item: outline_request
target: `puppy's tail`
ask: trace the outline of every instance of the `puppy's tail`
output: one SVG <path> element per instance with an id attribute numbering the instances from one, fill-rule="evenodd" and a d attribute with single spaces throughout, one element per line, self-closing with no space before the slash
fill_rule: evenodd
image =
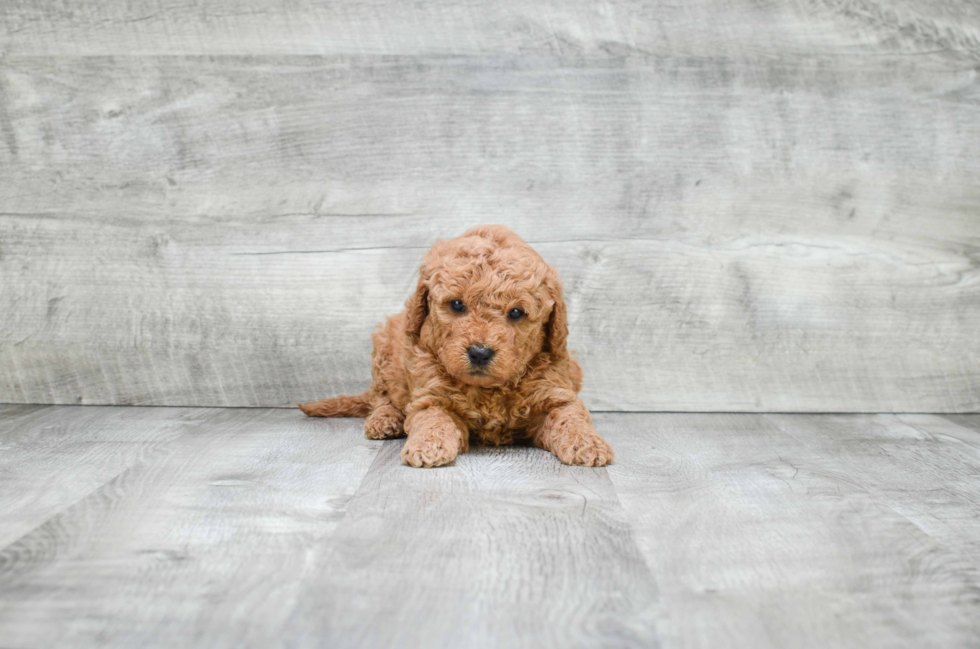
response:
<path id="1" fill-rule="evenodd" d="M 316 417 L 367 417 L 370 413 L 373 393 L 369 390 L 363 394 L 355 396 L 343 395 L 303 404 L 296 404 L 307 416 Z"/>

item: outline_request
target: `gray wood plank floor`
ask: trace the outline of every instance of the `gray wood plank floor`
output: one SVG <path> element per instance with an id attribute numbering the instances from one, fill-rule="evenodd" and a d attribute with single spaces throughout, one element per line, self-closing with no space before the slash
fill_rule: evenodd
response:
<path id="1" fill-rule="evenodd" d="M 565 467 L 544 451 L 527 447 L 479 448 L 442 470 L 413 470 L 398 463 L 401 440 L 375 442 L 363 439 L 360 420 L 313 420 L 287 410 L 0 406 L 0 647 L 78 646 L 509 647 L 977 646 L 980 631 L 980 415 L 596 414 L 596 424 L 617 450 L 617 463 L 605 469 Z"/>

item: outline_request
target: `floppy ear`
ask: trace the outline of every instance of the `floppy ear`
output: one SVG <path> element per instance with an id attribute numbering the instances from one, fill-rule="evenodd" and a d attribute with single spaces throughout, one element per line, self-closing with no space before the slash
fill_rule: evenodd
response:
<path id="1" fill-rule="evenodd" d="M 428 290 L 423 278 L 420 277 L 416 291 L 405 303 L 407 309 L 405 326 L 407 335 L 417 340 L 419 338 L 422 326 L 428 314 Z"/>
<path id="2" fill-rule="evenodd" d="M 554 300 L 554 304 L 546 326 L 546 338 L 545 347 L 556 361 L 568 358 L 567 343 L 568 330 L 566 310 L 561 283 L 554 277 L 551 293 Z"/>

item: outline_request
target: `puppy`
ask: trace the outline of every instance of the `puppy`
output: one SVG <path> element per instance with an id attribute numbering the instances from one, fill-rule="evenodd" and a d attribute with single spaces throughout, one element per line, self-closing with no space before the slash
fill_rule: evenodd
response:
<path id="1" fill-rule="evenodd" d="M 566 348 L 568 329 L 559 275 L 529 246 L 506 226 L 477 226 L 456 239 L 437 242 L 425 256 L 415 294 L 407 300 L 405 311 L 388 319 L 373 336 L 372 386 L 361 396 L 341 396 L 298 405 L 306 415 L 323 417 L 366 416 L 365 435 L 372 439 L 387 439 L 407 434 L 401 460 L 414 467 L 435 467 L 452 462 L 459 453 L 468 451 L 471 436 L 485 444 L 498 445 L 527 440 L 571 465 L 602 466 L 613 462 L 613 448 L 594 430 L 590 414 L 578 396 L 583 372 Z"/>

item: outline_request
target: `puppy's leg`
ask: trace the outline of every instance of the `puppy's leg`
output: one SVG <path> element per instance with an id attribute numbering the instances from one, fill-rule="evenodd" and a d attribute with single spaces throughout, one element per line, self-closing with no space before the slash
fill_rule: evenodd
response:
<path id="1" fill-rule="evenodd" d="M 465 452 L 468 446 L 468 435 L 445 410 L 435 407 L 431 407 L 413 413 L 405 420 L 405 431 L 408 437 L 401 455 L 403 463 L 415 467 L 435 467 L 451 463 L 460 452 Z"/>
<path id="2" fill-rule="evenodd" d="M 543 416 L 532 429 L 532 438 L 535 445 L 550 451 L 565 464 L 588 466 L 604 466 L 613 462 L 614 454 L 612 448 L 595 430 L 592 424 L 591 416 L 581 400 L 576 400 L 555 408 Z"/>
<path id="3" fill-rule="evenodd" d="M 383 396 L 376 401 L 372 411 L 365 421 L 365 436 L 370 439 L 388 439 L 404 435 L 404 414 L 394 406 L 387 397 Z"/>

